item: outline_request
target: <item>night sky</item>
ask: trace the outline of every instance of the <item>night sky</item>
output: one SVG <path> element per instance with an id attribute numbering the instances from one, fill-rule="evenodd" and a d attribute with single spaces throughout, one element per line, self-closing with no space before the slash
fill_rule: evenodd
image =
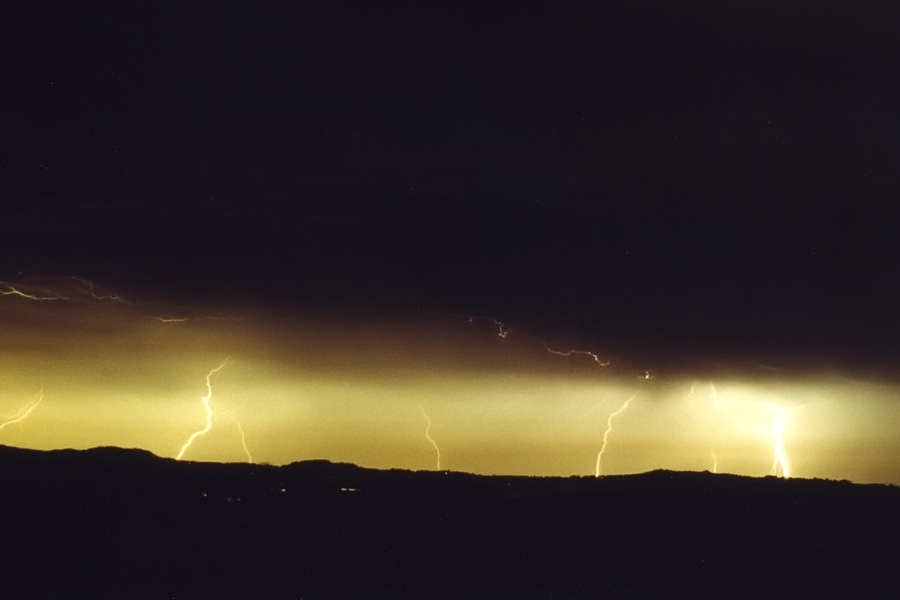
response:
<path id="1" fill-rule="evenodd" d="M 476 332 L 493 337 L 491 318 L 524 334 L 615 357 L 626 374 L 704 372 L 724 363 L 739 371 L 780 369 L 803 375 L 826 373 L 894 382 L 900 357 L 900 236 L 900 140 L 900 47 L 895 28 L 900 10 L 890 2 L 674 2 L 632 0 L 565 3 L 140 3 L 9 2 L 0 12 L 0 79 L 0 279 L 7 285 L 46 289 L 49 278 L 74 276 L 130 298 L 300 319 L 415 323 L 417 319 L 481 319 Z M 222 361 L 211 354 L 201 376 Z"/>

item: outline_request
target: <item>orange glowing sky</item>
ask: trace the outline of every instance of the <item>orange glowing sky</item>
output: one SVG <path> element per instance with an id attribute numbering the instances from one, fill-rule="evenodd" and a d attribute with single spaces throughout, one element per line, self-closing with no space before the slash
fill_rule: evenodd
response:
<path id="1" fill-rule="evenodd" d="M 406 319 L 296 317 L 244 306 L 185 307 L 133 298 L 71 277 L 22 285 L 0 284 L 0 443 L 33 449 L 84 448 L 106 445 L 143 448 L 162 456 L 205 461 L 251 461 L 278 464 L 321 458 L 379 468 L 435 469 L 439 452 L 441 469 L 489 474 L 578 475 L 636 473 L 655 469 L 706 470 L 760 476 L 771 474 L 900 484 L 900 386 L 871 377 L 856 378 L 830 370 L 796 372 L 774 365 L 709 365 L 675 372 L 646 370 L 654 365 L 627 364 L 613 349 L 572 347 L 563 339 L 543 339 L 483 317 L 420 314 Z M 204 399 L 208 400 L 211 416 L 208 425 Z"/>

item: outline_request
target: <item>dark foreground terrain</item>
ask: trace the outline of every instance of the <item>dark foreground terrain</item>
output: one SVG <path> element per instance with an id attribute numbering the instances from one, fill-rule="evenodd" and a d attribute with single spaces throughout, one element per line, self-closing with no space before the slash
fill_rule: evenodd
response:
<path id="1" fill-rule="evenodd" d="M 634 476 L 552 478 L 490 477 L 438 472 L 378 471 L 320 461 L 274 466 L 177 462 L 142 451 L 107 448 L 42 452 L 0 447 L 0 586 L 4 598 L 734 598 L 887 598 L 900 593 L 900 488 L 833 481 L 765 478 L 660 471 Z"/>

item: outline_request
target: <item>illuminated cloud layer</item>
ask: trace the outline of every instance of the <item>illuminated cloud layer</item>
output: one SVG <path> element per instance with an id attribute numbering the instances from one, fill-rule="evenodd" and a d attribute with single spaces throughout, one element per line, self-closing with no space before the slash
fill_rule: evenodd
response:
<path id="1" fill-rule="evenodd" d="M 556 475 L 606 475 L 641 472 L 659 468 L 900 483 L 900 388 L 888 382 L 830 374 L 791 373 L 769 364 L 743 369 L 709 368 L 651 375 L 646 365 L 628 365 L 607 357 L 608 349 L 569 348 L 560 339 L 549 342 L 489 319 L 441 315 L 407 321 L 303 319 L 240 307 L 179 307 L 140 301 L 71 277 L 23 285 L 0 283 L 0 444 L 42 449 L 109 445 L 144 448 L 162 456 L 191 460 L 282 463 L 321 458 L 379 468 L 446 469 L 491 474 Z"/>

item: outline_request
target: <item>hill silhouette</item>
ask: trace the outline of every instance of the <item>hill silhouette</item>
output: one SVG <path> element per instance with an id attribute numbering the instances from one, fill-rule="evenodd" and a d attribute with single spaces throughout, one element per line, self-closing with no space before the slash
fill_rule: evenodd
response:
<path id="1" fill-rule="evenodd" d="M 140 450 L 110 449 L 39 451 L 0 447 L 0 576 L 4 597 L 55 598 L 874 598 L 900 593 L 900 487 L 821 480 L 757 478 L 705 473 L 657 471 L 638 475 L 570 478 L 485 476 L 448 472 L 381 471 L 318 460 L 282 466 L 180 462 Z"/>

